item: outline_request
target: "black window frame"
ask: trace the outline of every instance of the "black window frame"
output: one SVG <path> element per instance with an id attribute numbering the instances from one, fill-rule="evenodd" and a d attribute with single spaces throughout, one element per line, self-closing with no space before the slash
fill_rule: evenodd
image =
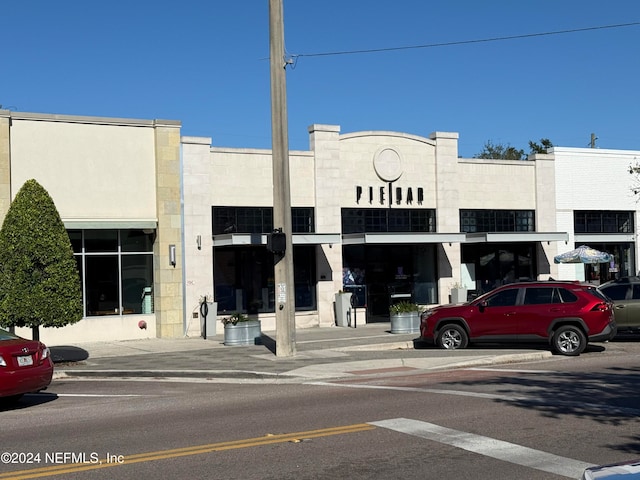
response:
<path id="1" fill-rule="evenodd" d="M 364 233 L 416 232 L 436 233 L 436 209 L 430 209 L 366 208 L 341 208 L 341 226 L 343 234 Z"/>
<path id="2" fill-rule="evenodd" d="M 535 210 L 506 210 L 484 209 L 460 209 L 460 230 L 464 233 L 493 232 L 535 232 Z"/>
<path id="3" fill-rule="evenodd" d="M 273 223 L 273 207 L 250 207 L 228 206 L 212 206 L 212 229 L 213 235 L 232 233 L 254 233 L 259 234 L 272 232 L 274 228 Z M 315 215 L 313 207 L 291 207 L 292 225 L 292 233 L 315 233 Z"/>
<path id="4" fill-rule="evenodd" d="M 585 210 L 576 210 L 574 213 L 574 233 L 631 233 L 635 232 L 634 211 L 607 211 Z"/>

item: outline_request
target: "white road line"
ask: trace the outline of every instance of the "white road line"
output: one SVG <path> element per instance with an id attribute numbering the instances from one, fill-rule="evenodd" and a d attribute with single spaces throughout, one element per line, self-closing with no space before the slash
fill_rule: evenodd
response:
<path id="1" fill-rule="evenodd" d="M 126 394 L 81 394 L 59 393 L 50 392 L 48 393 L 39 393 L 29 394 L 31 395 L 50 396 L 54 395 L 58 397 L 89 397 L 93 398 L 114 397 L 148 397 L 153 395 Z"/>
<path id="2" fill-rule="evenodd" d="M 503 461 L 575 479 L 580 477 L 586 468 L 594 466 L 588 463 L 556 455 L 492 438 L 452 429 L 421 421 L 400 418 L 368 423 L 376 426 L 434 441 Z"/>
<path id="3" fill-rule="evenodd" d="M 499 395 L 484 393 L 452 390 L 409 387 L 388 386 L 359 384 L 344 384 L 328 382 L 305 382 L 305 384 L 310 385 L 326 386 L 350 388 L 361 389 L 374 389 L 400 391 L 426 393 L 442 394 L 481 398 L 496 399 L 520 400 L 525 398 L 523 397 L 506 397 L 503 395 Z"/>

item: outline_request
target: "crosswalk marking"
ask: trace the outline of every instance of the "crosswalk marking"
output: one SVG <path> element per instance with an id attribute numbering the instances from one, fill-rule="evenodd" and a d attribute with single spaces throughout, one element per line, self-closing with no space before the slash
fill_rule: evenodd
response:
<path id="1" fill-rule="evenodd" d="M 511 443 L 483 436 L 439 426 L 431 423 L 403 418 L 392 419 L 374 422 L 368 422 L 372 425 L 434 441 L 507 462 L 575 479 L 580 477 L 586 468 L 594 466 L 588 463 L 556 455 Z"/>

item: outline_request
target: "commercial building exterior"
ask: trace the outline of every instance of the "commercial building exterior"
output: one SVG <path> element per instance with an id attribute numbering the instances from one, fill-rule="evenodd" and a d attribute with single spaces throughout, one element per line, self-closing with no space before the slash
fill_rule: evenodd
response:
<path id="1" fill-rule="evenodd" d="M 3 220 L 11 201 L 26 180 L 34 178 L 49 192 L 69 233 L 81 276 L 84 301 L 84 318 L 76 324 L 58 329 L 41 329 L 41 338 L 50 343 L 123 339 L 162 336 L 182 336 L 184 329 L 183 282 L 181 257 L 182 235 L 180 161 L 180 123 L 175 121 L 123 119 L 24 113 L 0 110 L 0 216 Z M 169 264 L 170 245 L 176 246 L 176 265 Z M 17 331 L 28 338 L 31 331 Z"/>
<path id="2" fill-rule="evenodd" d="M 387 321 L 389 304 L 404 298 L 423 305 L 448 303 L 453 286 L 464 285 L 471 298 L 502 283 L 522 279 L 556 278 L 600 281 L 637 272 L 637 206 L 628 169 L 640 152 L 557 147 L 524 161 L 459 158 L 457 133 L 436 132 L 426 137 L 397 132 L 375 131 L 342 133 L 337 125 L 309 126 L 309 150 L 290 152 L 290 166 L 296 317 L 297 328 L 333 325 L 336 320 L 335 297 L 341 291 L 353 292 L 357 322 Z M 216 301 L 218 318 L 239 311 L 261 318 L 263 331 L 275 330 L 275 286 L 272 255 L 266 248 L 267 234 L 274 229 L 271 150 L 215 147 L 209 137 L 180 136 L 180 122 L 45 115 L 0 111 L 0 212 L 4 214 L 17 190 L 28 178 L 35 178 L 49 191 L 68 230 L 83 279 L 85 318 L 75 325 L 40 333 L 45 341 L 90 341 L 125 338 L 199 336 L 203 325 L 199 307 L 203 299 Z M 614 253 L 615 261 L 607 266 L 555 265 L 552 257 L 582 243 Z M 223 325 L 216 321 L 214 333 L 220 333 Z"/>

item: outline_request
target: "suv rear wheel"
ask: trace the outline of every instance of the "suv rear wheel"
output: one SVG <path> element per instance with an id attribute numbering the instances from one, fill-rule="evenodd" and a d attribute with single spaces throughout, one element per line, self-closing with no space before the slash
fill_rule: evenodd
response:
<path id="1" fill-rule="evenodd" d="M 586 347 L 587 341 L 586 336 L 582 330 L 579 327 L 571 325 L 565 325 L 558 328 L 555 332 L 552 339 L 552 344 L 555 351 L 563 355 L 572 356 L 576 356 L 583 352 Z"/>
<path id="2" fill-rule="evenodd" d="M 462 349 L 467 347 L 468 343 L 468 336 L 464 328 L 456 324 L 446 324 L 438 331 L 437 338 L 437 342 L 438 346 L 444 349 Z"/>

